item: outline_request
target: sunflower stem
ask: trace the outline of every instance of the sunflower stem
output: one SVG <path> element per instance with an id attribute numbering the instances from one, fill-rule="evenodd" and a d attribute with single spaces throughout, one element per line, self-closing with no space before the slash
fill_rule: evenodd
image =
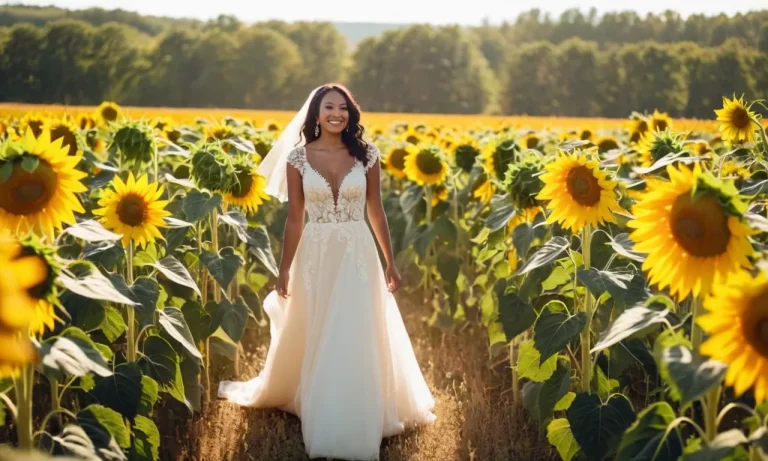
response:
<path id="1" fill-rule="evenodd" d="M 136 346 L 135 341 L 136 337 L 135 326 L 135 312 L 133 306 L 128 306 L 127 309 L 127 362 L 136 362 Z M 134 265 L 133 261 L 134 253 L 134 242 L 131 240 L 128 247 L 126 256 L 127 268 L 127 275 L 126 277 L 129 288 L 134 284 Z"/>
<path id="2" fill-rule="evenodd" d="M 718 409 L 721 393 L 721 385 L 719 384 L 707 392 L 704 397 L 705 401 L 704 409 L 705 413 L 705 431 L 708 443 L 709 442 L 713 441 L 717 435 L 718 421 Z"/>
<path id="3" fill-rule="evenodd" d="M 591 392 L 591 368 L 592 368 L 590 351 L 591 347 L 591 338 L 590 334 L 591 330 L 592 312 L 593 308 L 592 303 L 592 297 L 587 286 L 585 284 L 585 303 L 586 325 L 581 334 L 581 354 L 582 390 L 585 392 Z M 582 247 L 584 268 L 588 271 L 591 267 L 591 244 L 592 232 L 591 225 L 587 224 L 582 231 Z"/>
<path id="4" fill-rule="evenodd" d="M 702 329 L 698 326 L 697 321 L 700 314 L 701 306 L 702 302 L 700 296 L 696 296 L 692 298 L 691 307 L 691 313 L 692 317 L 691 324 L 691 339 L 693 351 L 696 354 L 698 354 L 702 339 Z"/>
<path id="5" fill-rule="evenodd" d="M 18 448 L 23 451 L 32 451 L 33 447 L 32 414 L 32 383 L 34 375 L 34 368 L 30 365 L 25 365 L 22 368 L 19 376 L 13 379 L 16 396 L 17 406 L 17 411 L 16 422 L 17 428 Z"/>
<path id="6" fill-rule="evenodd" d="M 431 186 L 425 184 L 424 188 L 425 192 L 426 208 L 426 213 L 425 220 L 428 229 L 432 223 L 432 193 Z M 431 290 L 432 268 L 426 265 L 426 278 L 425 287 L 426 295 L 431 297 Z M 426 255 L 427 253 L 427 259 L 431 256 L 432 250 L 432 243 L 431 241 L 427 248 Z"/>

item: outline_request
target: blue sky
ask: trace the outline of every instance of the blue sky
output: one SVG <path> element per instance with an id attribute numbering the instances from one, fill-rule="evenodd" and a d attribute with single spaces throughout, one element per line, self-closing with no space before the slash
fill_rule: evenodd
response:
<path id="1" fill-rule="evenodd" d="M 179 16 L 206 19 L 223 14 L 232 14 L 247 22 L 274 19 L 290 21 L 299 20 L 316 20 L 405 23 L 412 22 L 425 22 L 437 24 L 455 23 L 469 25 L 480 24 L 485 17 L 492 23 L 498 23 L 505 19 L 513 19 L 521 12 L 536 8 L 556 14 L 570 8 L 581 8 L 583 12 L 593 5 L 600 13 L 616 10 L 620 3 L 615 0 L 593 0 L 589 3 L 571 0 L 551 0 L 547 1 L 525 0 L 483 0 L 461 1 L 456 8 L 446 8 L 446 0 L 392 0 L 369 2 L 358 0 L 338 0 L 327 2 L 316 0 L 185 0 L 65 0 L 0 0 L 0 4 L 20 3 L 41 6 L 52 5 L 76 9 L 98 6 L 106 9 L 120 8 L 158 16 Z M 686 16 L 697 13 L 709 15 L 724 13 L 729 15 L 768 8 L 767 0 L 742 0 L 731 2 L 676 0 L 644 0 L 640 2 L 633 2 L 633 9 L 641 14 L 672 9 Z"/>

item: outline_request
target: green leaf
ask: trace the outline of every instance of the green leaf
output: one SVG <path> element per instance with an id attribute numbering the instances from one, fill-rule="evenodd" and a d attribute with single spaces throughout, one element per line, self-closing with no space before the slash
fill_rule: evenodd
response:
<path id="1" fill-rule="evenodd" d="M 683 454 L 683 443 L 678 430 L 673 430 L 665 438 L 665 433 L 668 427 L 676 417 L 675 412 L 667 402 L 662 401 L 654 403 L 640 413 L 637 420 L 627 430 L 621 440 L 616 458 L 617 461 L 675 461 Z"/>
<path id="2" fill-rule="evenodd" d="M 589 269 L 579 268 L 577 272 L 577 277 L 589 290 L 595 297 L 599 298 L 603 293 L 608 292 L 614 299 L 622 299 L 632 278 L 632 274 L 620 274 L 608 271 L 603 271 L 592 268 Z"/>
<path id="3" fill-rule="evenodd" d="M 134 433 L 133 442 L 130 452 L 130 457 L 131 461 L 157 461 L 159 458 L 160 434 L 158 429 L 153 420 L 144 416 L 140 415 L 135 418 L 133 429 Z"/>
<path id="4" fill-rule="evenodd" d="M 59 274 L 57 280 L 62 286 L 70 291 L 79 295 L 90 299 L 106 301 L 132 306 L 137 304 L 118 291 L 111 282 L 95 268 L 90 274 L 75 279 L 64 273 Z"/>
<path id="5" fill-rule="evenodd" d="M 686 454 L 682 459 L 684 461 L 723 461 L 739 446 L 748 442 L 748 440 L 740 430 L 736 429 L 733 429 L 720 433 L 707 445 L 701 447 L 693 453 Z"/>
<path id="6" fill-rule="evenodd" d="M 543 382 L 549 379 L 554 372 L 557 366 L 557 355 L 553 355 L 542 364 L 540 364 L 540 352 L 535 348 L 533 341 L 529 340 L 521 343 L 517 364 L 517 370 L 519 378 L 525 378 L 535 382 Z"/>
<path id="7" fill-rule="evenodd" d="M 195 411 L 201 411 L 201 402 L 203 393 L 203 389 L 200 383 L 200 376 L 201 370 L 200 365 L 189 359 L 184 359 L 180 365 L 183 382 L 184 384 L 185 398 L 187 406 Z"/>
<path id="8" fill-rule="evenodd" d="M 559 400 L 555 406 L 554 411 L 566 411 L 571 405 L 576 396 L 575 392 L 569 392 Z"/>
<path id="9" fill-rule="evenodd" d="M 604 404 L 596 394 L 578 393 L 567 412 L 567 417 L 574 436 L 589 461 L 600 461 L 612 453 L 618 445 L 622 436 L 627 428 L 634 422 L 636 417 L 630 402 L 627 397 L 621 394 L 614 394 Z"/>
<path id="10" fill-rule="evenodd" d="M 422 199 L 424 194 L 424 188 L 414 184 L 404 190 L 399 199 L 400 205 L 404 213 L 409 213 L 413 208 L 417 206 Z"/>
<path id="11" fill-rule="evenodd" d="M 544 382 L 539 383 L 531 381 L 526 382 L 523 388 L 523 403 L 525 407 L 530 413 L 532 417 L 541 423 L 552 416 L 555 406 L 567 393 L 570 386 L 570 362 L 566 360 L 559 360 L 555 371 L 549 379 Z"/>
<path id="12" fill-rule="evenodd" d="M 625 310 L 600 336 L 597 342 L 590 352 L 593 353 L 607 348 L 615 344 L 652 325 L 664 322 L 668 312 L 667 310 L 657 311 L 646 308 L 646 307 L 639 306 Z"/>
<path id="13" fill-rule="evenodd" d="M 547 242 L 534 253 L 515 273 L 514 275 L 522 275 L 540 267 L 550 264 L 556 260 L 567 251 L 570 245 L 568 240 L 561 236 L 556 236 Z"/>
<path id="14" fill-rule="evenodd" d="M 563 349 L 573 340 L 577 338 L 586 325 L 586 315 L 582 312 L 572 315 L 562 311 L 556 310 L 551 301 L 542 311 L 534 326 L 534 344 L 541 354 L 541 364 L 550 357 Z"/>
<path id="15" fill-rule="evenodd" d="M 190 357 L 202 363 L 202 355 L 195 345 L 195 341 L 192 335 L 181 310 L 175 307 L 165 307 L 160 313 L 159 324 L 167 333 L 185 349 Z"/>
<path id="16" fill-rule="evenodd" d="M 180 369 L 178 356 L 172 346 L 166 340 L 159 336 L 153 335 L 147 338 L 144 344 L 143 357 L 139 360 L 139 364 L 144 372 L 155 380 L 159 385 L 161 391 L 166 392 L 179 401 L 183 403 L 185 402 L 183 381 Z"/>
<path id="17" fill-rule="evenodd" d="M 52 436 L 52 440 L 60 450 L 62 454 L 75 456 L 77 458 L 65 458 L 71 461 L 75 459 L 94 461 L 102 459 L 97 452 L 96 448 L 86 432 L 79 426 L 72 424 L 68 424 L 63 430 L 61 434 L 56 436 Z M 6 454 L 0 451 L 0 459 L 18 461 L 30 461 L 57 460 L 62 459 L 59 457 L 43 458 L 44 454 L 40 451 L 35 452 L 41 457 L 36 456 L 28 458 L 21 456 L 18 450 L 13 449 L 13 454 L 9 453 L 5 458 Z M 127 459 L 125 455 L 115 441 L 114 446 L 112 451 L 104 450 L 99 450 L 100 454 L 104 455 L 104 459 L 118 461 Z"/>
<path id="18" fill-rule="evenodd" d="M 510 341 L 531 327 L 536 320 L 536 314 L 532 306 L 520 299 L 516 293 L 502 294 L 498 300 L 499 304 L 498 307 L 499 321 L 502 323 L 507 340 Z"/>
<path id="19" fill-rule="evenodd" d="M 155 321 L 155 312 L 157 309 L 157 302 L 159 298 L 159 285 L 155 279 L 144 276 L 137 278 L 132 286 L 128 287 L 122 275 L 118 274 L 108 274 L 109 278 L 111 282 L 118 291 L 135 303 L 134 307 L 139 324 L 139 328 L 154 325 Z"/>
<path id="20" fill-rule="evenodd" d="M 620 255 L 628 259 L 639 262 L 643 262 L 646 258 L 643 254 L 633 251 L 634 243 L 629 237 L 629 234 L 625 233 L 620 233 L 615 238 L 611 238 L 611 247 Z"/>
<path id="21" fill-rule="evenodd" d="M 124 423 L 121 415 L 112 409 L 96 404 L 91 404 L 77 414 L 77 418 L 78 422 L 98 450 L 105 448 L 111 451 L 115 449 L 115 441 L 118 447 L 125 448 L 130 447 L 130 434 Z"/>
<path id="22" fill-rule="evenodd" d="M 246 325 L 248 316 L 248 309 L 242 297 L 238 297 L 237 301 L 234 305 L 228 299 L 223 299 L 213 311 L 209 312 L 216 323 L 215 319 L 221 319 L 219 324 L 226 334 L 235 342 L 240 341 Z"/>
<path id="23" fill-rule="evenodd" d="M 229 286 L 236 274 L 238 269 L 244 265 L 244 261 L 242 257 L 235 252 L 234 248 L 230 247 L 223 247 L 217 255 L 209 251 L 205 251 L 200 255 L 200 259 L 207 268 L 209 272 L 219 284 L 222 289 L 227 290 Z"/>
<path id="24" fill-rule="evenodd" d="M 274 276 L 279 276 L 278 267 L 272 251 L 271 244 L 268 232 L 266 228 L 262 226 L 255 226 L 248 229 L 249 242 L 248 243 L 248 251 L 254 255 Z"/>
<path id="25" fill-rule="evenodd" d="M 597 389 L 597 393 L 600 398 L 604 400 L 607 400 L 612 392 L 619 387 L 619 382 L 615 379 L 609 379 L 600 367 L 598 366 L 592 368 L 594 372 L 592 377 L 593 381 L 593 386 Z"/>
<path id="26" fill-rule="evenodd" d="M 122 235 L 114 233 L 104 228 L 100 222 L 95 220 L 87 220 L 65 228 L 62 233 L 67 233 L 87 242 L 114 242 L 121 239 Z"/>
<path id="27" fill-rule="evenodd" d="M 217 194 L 212 195 L 207 191 L 192 190 L 188 192 L 182 203 L 182 208 L 188 222 L 192 223 L 196 223 L 204 218 L 220 205 L 223 200 L 221 195 Z"/>
<path id="28" fill-rule="evenodd" d="M 231 211 L 227 213 L 219 215 L 219 221 L 224 223 L 232 227 L 240 240 L 244 243 L 249 243 L 249 237 L 247 232 L 248 228 L 248 220 L 242 212 L 238 211 Z"/>
<path id="29" fill-rule="evenodd" d="M 0 399 L 0 427 L 2 427 L 5 425 L 6 415 L 6 406 L 4 401 Z"/>
<path id="30" fill-rule="evenodd" d="M 127 326 L 120 311 L 111 306 L 107 305 L 105 308 L 105 316 L 103 321 L 100 326 L 100 328 L 110 343 L 114 342 L 127 330 Z"/>
<path id="31" fill-rule="evenodd" d="M 579 453 L 579 446 L 575 439 L 571 430 L 569 421 L 564 418 L 551 420 L 547 427 L 547 438 L 551 445 L 557 449 L 558 453 L 563 461 L 571 461 L 575 455 Z"/>
<path id="32" fill-rule="evenodd" d="M 699 398 L 714 386 L 722 382 L 727 368 L 726 364 L 712 360 L 705 360 L 697 355 L 692 354 L 689 348 L 677 344 L 664 350 L 663 361 L 668 372 L 671 383 L 679 393 L 681 405 L 685 405 Z"/>
<path id="33" fill-rule="evenodd" d="M 513 202 L 507 197 L 496 200 L 491 203 L 491 210 L 486 220 L 486 226 L 492 232 L 498 231 L 507 225 L 510 220 L 516 215 L 516 210 Z"/>
<path id="34" fill-rule="evenodd" d="M 671 380 L 667 367 L 664 361 L 665 350 L 670 347 L 678 345 L 682 345 L 690 349 L 692 346 L 691 342 L 686 333 L 683 329 L 674 330 L 666 329 L 657 336 L 653 346 L 653 356 L 658 369 L 659 374 L 663 381 L 668 384 L 668 394 L 671 399 L 679 402 L 681 397 L 677 388 Z"/>
<path id="35" fill-rule="evenodd" d="M 437 267 L 442 279 L 449 284 L 455 284 L 459 276 L 461 262 L 459 258 L 455 256 L 444 253 L 440 253 L 438 256 Z"/>
<path id="36" fill-rule="evenodd" d="M 139 415 L 143 415 L 148 417 L 152 416 L 155 403 L 156 403 L 159 397 L 159 385 L 155 380 L 148 376 L 142 374 L 141 379 L 141 393 L 140 400 L 137 412 Z"/>
<path id="37" fill-rule="evenodd" d="M 40 160 L 39 157 L 30 155 L 23 155 L 21 163 L 21 168 L 28 173 L 32 173 L 36 170 L 39 165 Z"/>
<path id="38" fill-rule="evenodd" d="M 152 265 L 157 269 L 172 282 L 191 289 L 201 297 L 201 294 L 199 289 L 189 273 L 186 267 L 173 256 L 167 256 Z"/>
<path id="39" fill-rule="evenodd" d="M 40 346 L 39 355 L 45 375 L 60 378 L 65 374 L 73 376 L 83 376 L 89 373 L 94 373 L 100 376 L 110 376 L 112 371 L 90 337 L 81 330 L 75 327 L 68 327 L 59 336 L 48 339 Z"/>
<path id="40" fill-rule="evenodd" d="M 141 371 L 136 363 L 123 363 L 116 366 L 112 375 L 98 380 L 92 392 L 97 401 L 101 404 L 116 411 L 128 419 L 133 419 L 138 413 L 141 396 L 141 390 L 142 376 Z"/>

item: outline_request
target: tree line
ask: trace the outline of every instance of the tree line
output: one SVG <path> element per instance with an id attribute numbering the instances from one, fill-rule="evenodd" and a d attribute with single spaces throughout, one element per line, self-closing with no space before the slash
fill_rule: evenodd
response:
<path id="1" fill-rule="evenodd" d="M 473 113 L 626 117 L 633 111 L 663 110 L 674 116 L 710 118 L 722 95 L 742 94 L 751 99 L 768 96 L 768 11 L 731 17 L 690 17 L 682 22 L 642 20 L 627 12 L 595 18 L 593 14 L 569 16 L 554 22 L 533 12 L 521 15 L 515 23 L 472 28 L 414 25 L 364 39 L 352 51 L 333 23 L 268 21 L 247 26 L 227 15 L 206 23 L 170 26 L 154 35 L 128 24 L 108 20 L 94 24 L 82 19 L 57 19 L 34 24 L 22 23 L 0 28 L 0 101 L 95 105 L 107 99 L 131 106 L 217 107 L 296 110 L 311 89 L 321 82 L 342 81 L 354 92 L 365 111 Z M 156 29 L 163 23 L 151 18 Z"/>

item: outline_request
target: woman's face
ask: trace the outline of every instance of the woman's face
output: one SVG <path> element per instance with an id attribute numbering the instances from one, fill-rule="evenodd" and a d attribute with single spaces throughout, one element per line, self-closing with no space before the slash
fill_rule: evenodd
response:
<path id="1" fill-rule="evenodd" d="M 349 114 L 345 98 L 338 91 L 329 91 L 322 99 L 320 105 L 318 119 L 322 131 L 335 134 L 339 134 L 346 128 L 349 118 Z"/>

